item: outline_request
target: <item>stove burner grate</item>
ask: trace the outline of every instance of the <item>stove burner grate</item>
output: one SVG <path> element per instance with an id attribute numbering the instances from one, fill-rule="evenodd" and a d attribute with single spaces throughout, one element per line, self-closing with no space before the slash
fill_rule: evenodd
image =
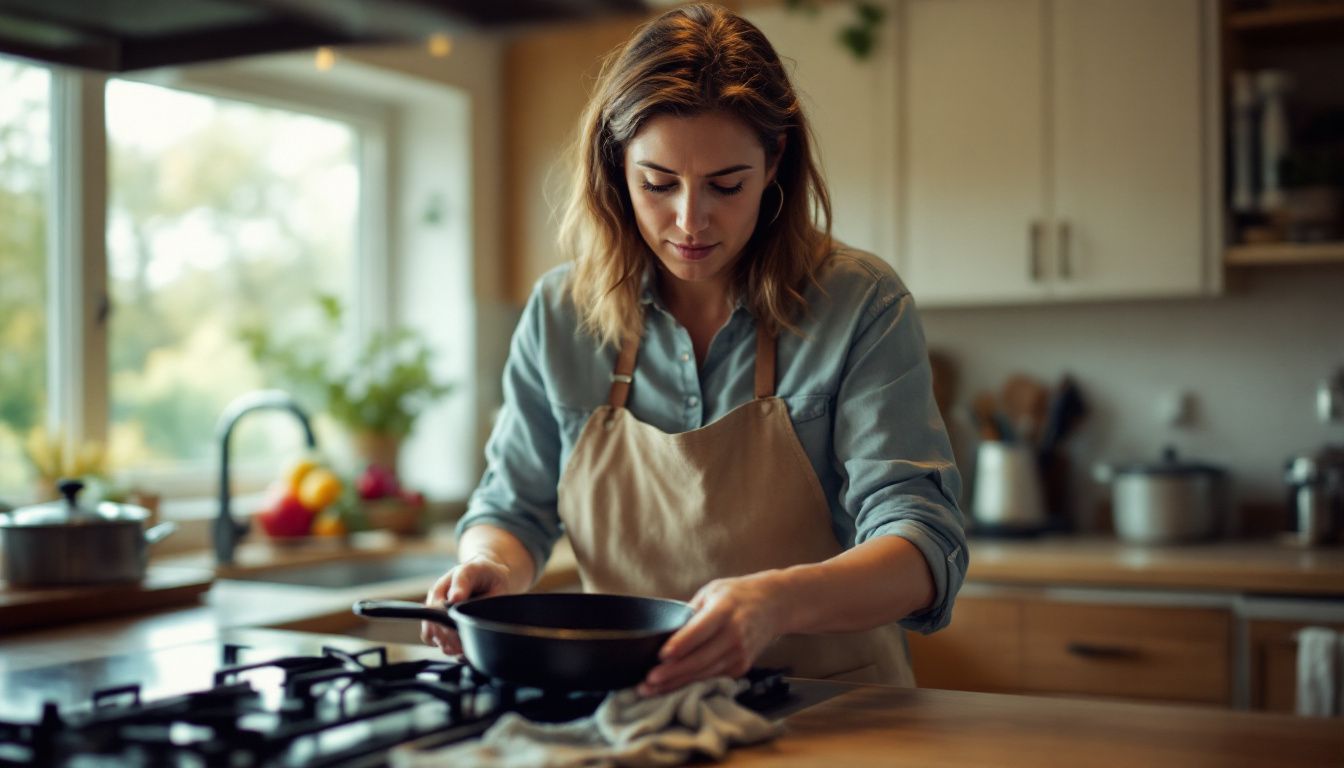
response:
<path id="1" fill-rule="evenodd" d="M 453 659 L 388 662 L 385 647 L 353 653 L 325 646 L 320 656 L 288 656 L 257 663 L 237 664 L 242 647 L 225 647 L 226 666 L 213 674 L 213 687 L 158 700 L 145 700 L 138 684 L 96 690 L 85 705 L 62 710 L 48 701 L 37 723 L 0 722 L 0 767 L 109 765 L 126 766 L 381 766 L 390 747 L 413 741 L 430 748 L 479 734 L 508 710 L 538 721 L 557 722 L 591 714 L 605 695 L 597 692 L 548 692 L 496 680 Z M 762 711 L 788 696 L 782 670 L 754 670 L 747 675 L 749 686 L 738 699 Z"/>

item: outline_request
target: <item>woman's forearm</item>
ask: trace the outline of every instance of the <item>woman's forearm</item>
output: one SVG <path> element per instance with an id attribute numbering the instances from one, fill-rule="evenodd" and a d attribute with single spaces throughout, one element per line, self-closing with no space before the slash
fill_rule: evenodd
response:
<path id="1" fill-rule="evenodd" d="M 472 526 L 465 531 L 458 542 L 457 555 L 459 562 L 465 562 L 473 558 L 485 558 L 505 566 L 509 572 L 508 589 L 510 593 L 524 592 L 532 586 L 536 577 L 536 566 L 530 553 L 518 538 L 504 529 L 486 524 Z"/>
<path id="2" fill-rule="evenodd" d="M 805 633 L 859 631 L 894 622 L 930 606 L 936 597 L 934 581 L 923 554 L 908 540 L 895 536 L 879 536 L 823 562 L 793 566 L 763 574 L 779 588 L 785 602 L 783 633 Z"/>

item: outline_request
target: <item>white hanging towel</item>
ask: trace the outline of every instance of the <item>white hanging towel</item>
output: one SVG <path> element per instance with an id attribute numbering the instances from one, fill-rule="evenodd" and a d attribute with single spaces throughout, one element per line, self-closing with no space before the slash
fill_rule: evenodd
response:
<path id="1" fill-rule="evenodd" d="M 1297 646 L 1297 714 L 1302 716 L 1321 717 L 1332 717 L 1344 714 L 1344 688 L 1341 684 L 1341 662 L 1344 655 L 1344 644 L 1340 638 L 1340 633 L 1332 629 L 1321 627 L 1306 627 L 1296 632 Z"/>

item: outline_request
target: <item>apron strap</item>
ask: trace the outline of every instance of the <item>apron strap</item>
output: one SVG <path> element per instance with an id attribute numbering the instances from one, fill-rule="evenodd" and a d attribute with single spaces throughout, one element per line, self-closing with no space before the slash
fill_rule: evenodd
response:
<path id="1" fill-rule="evenodd" d="M 640 335 L 630 338 L 622 345 L 614 371 L 611 375 L 612 384 L 610 389 L 608 403 L 614 408 L 624 408 L 628 398 L 630 387 L 632 382 L 636 359 L 641 339 Z"/>
<path id="2" fill-rule="evenodd" d="M 755 370 L 755 397 L 759 399 L 773 397 L 775 393 L 776 355 L 776 338 L 766 330 L 763 325 L 758 324 Z"/>

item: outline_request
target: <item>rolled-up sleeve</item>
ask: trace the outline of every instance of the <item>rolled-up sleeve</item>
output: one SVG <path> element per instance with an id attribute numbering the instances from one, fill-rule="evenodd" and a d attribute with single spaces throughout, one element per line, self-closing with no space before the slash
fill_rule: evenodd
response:
<path id="1" fill-rule="evenodd" d="M 490 524 L 516 535 L 532 557 L 539 575 L 562 531 L 556 507 L 561 444 L 558 426 L 549 404 L 544 366 L 544 328 L 546 309 L 540 282 L 527 302 L 513 336 L 503 375 L 503 406 L 486 446 L 486 469 L 456 529 L 458 536 L 474 525 Z"/>
<path id="2" fill-rule="evenodd" d="M 969 562 L 962 513 L 957 504 L 961 483 L 947 434 L 932 395 L 931 377 L 923 331 L 910 296 L 893 276 L 879 281 L 852 339 L 837 397 L 834 442 L 836 459 L 845 480 L 841 491 L 843 507 L 854 517 L 857 545 L 878 536 L 895 535 L 909 540 L 925 556 L 937 592 L 930 608 L 902 619 L 901 626 L 927 634 L 947 625 Z"/>

